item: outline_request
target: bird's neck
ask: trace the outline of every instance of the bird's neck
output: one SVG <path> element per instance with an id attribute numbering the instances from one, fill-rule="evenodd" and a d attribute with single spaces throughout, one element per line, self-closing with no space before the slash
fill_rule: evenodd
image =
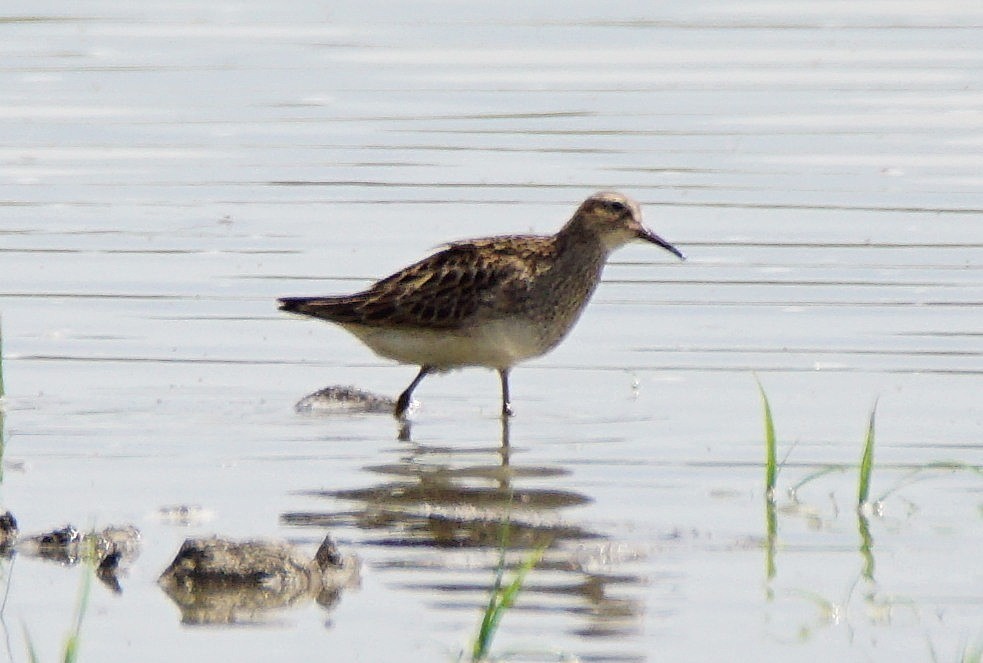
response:
<path id="1" fill-rule="evenodd" d="M 556 236 L 557 263 L 569 263 L 582 265 L 590 270 L 601 270 L 611 250 L 597 237 L 578 229 L 573 229 L 568 226 Z"/>
<path id="2" fill-rule="evenodd" d="M 556 239 L 556 259 L 542 285 L 560 292 L 571 288 L 592 292 L 598 282 L 608 255 L 607 249 L 601 242 L 580 236 L 565 236 L 561 234 Z"/>

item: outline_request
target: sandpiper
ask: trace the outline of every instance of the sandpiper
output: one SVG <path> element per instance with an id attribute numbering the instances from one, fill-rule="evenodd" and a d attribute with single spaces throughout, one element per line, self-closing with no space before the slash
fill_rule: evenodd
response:
<path id="1" fill-rule="evenodd" d="M 626 196 L 612 192 L 600 192 L 585 200 L 570 219 L 556 234 L 548 236 L 513 235 L 453 242 L 440 251 L 381 280 L 362 292 L 353 295 L 279 298 L 280 309 L 322 319 L 341 325 L 380 356 L 420 367 L 419 372 L 397 400 L 394 413 L 400 419 L 405 417 L 414 390 L 428 374 L 470 366 L 486 367 L 498 371 L 501 383 L 503 418 L 512 414 L 508 380 L 511 368 L 521 362 L 547 353 L 565 337 L 580 315 L 596 287 L 609 253 L 634 240 L 650 242 L 685 260 L 681 251 L 642 225 L 639 204 Z"/>

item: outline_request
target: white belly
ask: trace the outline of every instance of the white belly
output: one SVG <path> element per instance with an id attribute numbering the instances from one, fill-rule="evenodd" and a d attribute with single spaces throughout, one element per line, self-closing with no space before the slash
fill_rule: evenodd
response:
<path id="1" fill-rule="evenodd" d="M 411 330 L 372 327 L 354 324 L 342 325 L 379 355 L 402 363 L 446 369 L 467 366 L 480 366 L 498 369 L 510 367 L 522 361 L 542 354 L 546 348 L 542 347 L 537 330 L 527 323 L 509 320 L 500 320 L 482 324 L 465 330 Z"/>

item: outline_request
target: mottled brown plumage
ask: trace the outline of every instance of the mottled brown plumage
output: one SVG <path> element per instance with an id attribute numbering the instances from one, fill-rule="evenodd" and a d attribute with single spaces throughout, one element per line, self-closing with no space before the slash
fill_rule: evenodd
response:
<path id="1" fill-rule="evenodd" d="M 459 327 L 476 314 L 483 303 L 511 295 L 520 300 L 529 283 L 552 266 L 556 246 L 544 243 L 542 237 L 531 236 L 525 237 L 515 236 L 474 240 L 451 243 L 445 249 L 378 282 L 365 291 L 347 296 L 315 298 L 300 298 L 294 311 L 339 323 L 368 324 L 381 327 L 401 327 L 408 326 L 433 329 L 451 329 Z"/>
<path id="2" fill-rule="evenodd" d="M 414 387 L 430 372 L 469 366 L 483 366 L 498 370 L 502 379 L 503 415 L 511 414 L 508 392 L 508 372 L 514 364 L 549 351 L 564 338 L 579 316 L 598 283 L 605 262 L 610 252 L 636 238 L 654 243 L 682 258 L 682 253 L 643 226 L 638 204 L 621 194 L 602 192 L 588 198 L 560 231 L 552 236 L 505 236 L 457 242 L 353 295 L 279 299 L 281 309 L 327 320 L 343 326 L 381 356 L 421 366 L 421 371 L 397 401 L 396 416 L 405 415 Z"/>

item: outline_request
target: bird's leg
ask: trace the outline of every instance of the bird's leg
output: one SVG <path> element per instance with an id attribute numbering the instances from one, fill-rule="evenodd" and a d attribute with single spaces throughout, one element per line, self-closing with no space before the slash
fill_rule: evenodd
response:
<path id="1" fill-rule="evenodd" d="M 502 408 L 501 413 L 503 418 L 513 416 L 514 413 L 511 405 L 510 398 L 508 380 L 509 372 L 509 368 L 502 368 L 498 370 L 500 378 L 502 393 Z"/>
<path id="2" fill-rule="evenodd" d="M 396 406 L 394 412 L 394 416 L 399 419 L 403 419 L 411 403 L 412 393 L 425 376 L 432 372 L 432 367 L 424 365 L 410 384 L 400 395 L 397 400 Z"/>

